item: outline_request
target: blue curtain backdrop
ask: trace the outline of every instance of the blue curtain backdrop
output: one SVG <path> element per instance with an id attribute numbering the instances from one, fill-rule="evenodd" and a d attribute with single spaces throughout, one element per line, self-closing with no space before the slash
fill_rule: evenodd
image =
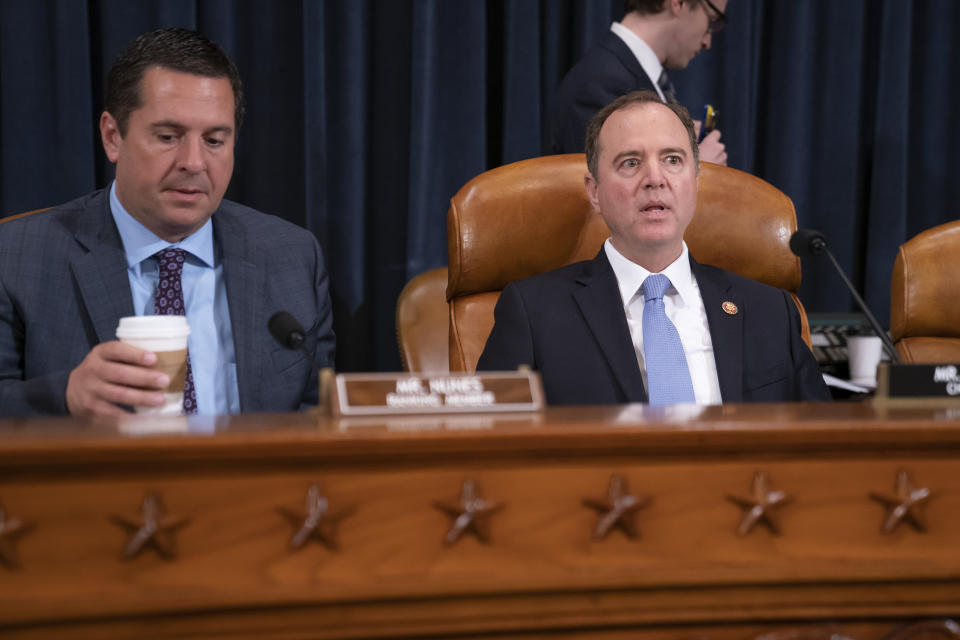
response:
<path id="1" fill-rule="evenodd" d="M 238 64 L 248 94 L 248 118 L 239 136 L 236 169 L 228 197 L 301 224 L 315 233 L 325 249 L 332 278 L 340 370 L 398 370 L 393 307 L 402 284 L 420 272 L 446 263 L 445 220 L 448 198 L 471 177 L 491 167 L 538 155 L 547 106 L 561 77 L 621 14 L 619 0 L 7 0 L 0 3 L 0 216 L 56 204 L 107 184 L 112 177 L 96 132 L 106 71 L 121 45 L 139 33 L 168 25 L 197 28 L 222 45 Z M 888 317 L 890 270 L 898 245 L 919 231 L 952 219 L 959 186 L 948 178 L 950 152 L 957 148 L 959 4 L 954 0 L 729 0 L 729 26 L 687 70 L 672 74 L 683 102 L 697 115 L 706 101 L 718 107 L 731 165 L 761 176 L 786 192 L 796 203 L 800 225 L 825 231 L 837 256 L 883 321 Z M 852 301 L 826 265 L 806 261 L 801 294 L 810 311 L 848 311 Z"/>

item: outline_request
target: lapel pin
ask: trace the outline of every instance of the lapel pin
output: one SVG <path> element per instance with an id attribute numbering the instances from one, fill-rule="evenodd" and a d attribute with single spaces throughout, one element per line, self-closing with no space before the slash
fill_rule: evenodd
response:
<path id="1" fill-rule="evenodd" d="M 722 307 L 723 311 L 730 315 L 734 315 L 738 313 L 738 308 L 736 304 L 730 301 L 726 301 L 722 303 Z"/>

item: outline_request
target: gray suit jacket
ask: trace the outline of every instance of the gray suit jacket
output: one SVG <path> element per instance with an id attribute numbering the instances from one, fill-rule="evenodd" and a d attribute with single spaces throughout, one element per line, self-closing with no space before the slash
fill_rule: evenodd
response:
<path id="1" fill-rule="evenodd" d="M 68 376 L 94 345 L 114 339 L 119 318 L 135 314 L 122 242 L 110 212 L 108 191 L 100 190 L 51 210 L 0 224 L 0 417 L 67 413 L 65 394 Z M 234 339 L 241 410 L 245 412 L 294 410 L 317 401 L 317 370 L 333 364 L 334 340 L 327 274 L 318 243 L 312 234 L 297 226 L 225 199 L 213 216 L 215 252 L 222 263 Z M 307 331 L 306 349 L 312 356 L 280 346 L 267 331 L 268 317 L 280 310 L 290 311 Z"/>
<path id="2" fill-rule="evenodd" d="M 548 404 L 616 404 L 647 401 L 647 395 L 627 323 L 616 277 L 602 247 L 595 259 L 574 264 L 509 284 L 503 291 L 495 308 L 495 324 L 479 361 L 477 370 L 514 370 L 522 363 L 540 371 Z M 691 266 L 705 306 L 723 402 L 827 401 L 831 398 L 812 353 L 802 340 L 799 314 L 789 293 L 695 261 L 691 258 Z M 734 302 L 738 309 L 736 314 L 722 312 L 724 302 Z"/>

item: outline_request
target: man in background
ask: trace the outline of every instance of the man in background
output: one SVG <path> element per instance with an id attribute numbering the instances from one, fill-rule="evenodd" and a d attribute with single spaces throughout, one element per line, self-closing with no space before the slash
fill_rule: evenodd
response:
<path id="1" fill-rule="evenodd" d="M 584 133 L 588 122 L 600 109 L 617 98 L 632 91 L 645 89 L 655 91 L 664 102 L 677 102 L 673 87 L 665 69 L 684 69 L 700 51 L 710 48 L 712 36 L 725 26 L 727 0 L 625 0 L 623 21 L 614 23 L 604 38 L 570 70 L 561 83 L 553 102 L 549 117 L 548 153 L 582 153 L 584 149 Z M 727 155 L 719 130 L 713 130 L 699 143 L 700 160 L 726 165 Z"/>
<path id="2" fill-rule="evenodd" d="M 506 285 L 495 308 L 495 323 L 478 363 L 478 370 L 513 370 L 525 364 L 540 372 L 548 404 L 580 405 L 642 402 L 660 405 L 691 403 L 706 405 L 734 402 L 775 402 L 831 399 L 814 357 L 801 336 L 800 315 L 789 293 L 712 266 L 698 264 L 682 239 L 696 209 L 699 165 L 694 126 L 685 108 L 675 103 L 664 104 L 655 92 L 639 91 L 623 96 L 601 110 L 587 128 L 585 186 L 589 200 L 612 233 L 595 258 Z"/>
<path id="3" fill-rule="evenodd" d="M 312 234 L 285 221 L 223 199 L 233 171 L 234 149 L 243 114 L 242 87 L 236 68 L 222 50 L 199 33 L 174 27 L 139 36 L 121 51 L 108 75 L 106 107 L 98 124 L 106 155 L 116 166 L 116 180 L 108 187 L 47 211 L 0 224 L 0 416 L 67 414 L 86 416 L 122 415 L 128 407 L 162 406 L 168 377 L 152 369 L 157 355 L 113 339 L 120 317 L 155 314 L 165 301 L 184 311 L 191 329 L 184 412 L 207 414 L 292 410 L 317 402 L 317 369 L 333 364 L 334 341 L 327 275 L 319 246 Z M 279 310 L 289 311 L 307 330 L 303 351 L 288 350 L 269 336 L 268 317 Z M 168 288 L 177 289 L 176 296 L 157 295 Z"/>

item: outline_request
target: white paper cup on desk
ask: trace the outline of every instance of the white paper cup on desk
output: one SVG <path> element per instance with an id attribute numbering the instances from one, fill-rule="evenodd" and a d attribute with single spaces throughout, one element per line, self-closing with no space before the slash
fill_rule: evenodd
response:
<path id="1" fill-rule="evenodd" d="M 155 353 L 158 360 L 153 368 L 170 376 L 170 383 L 165 392 L 166 403 L 160 407 L 136 407 L 137 413 L 160 415 L 177 415 L 182 413 L 182 406 L 186 373 L 187 351 L 187 343 L 190 330 L 185 316 L 168 315 L 154 315 L 150 316 L 135 316 L 121 318 L 115 334 L 120 341 Z"/>
<path id="2" fill-rule="evenodd" d="M 847 341 L 851 382 L 868 387 L 875 387 L 877 383 L 877 370 L 882 354 L 883 345 L 880 336 L 848 336 Z"/>

